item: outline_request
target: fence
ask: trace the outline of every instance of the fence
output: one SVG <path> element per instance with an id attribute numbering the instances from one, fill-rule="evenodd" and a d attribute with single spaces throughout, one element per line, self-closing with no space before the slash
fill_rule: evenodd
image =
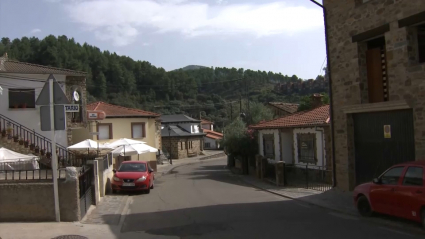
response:
<path id="1" fill-rule="evenodd" d="M 35 153 L 44 156 L 45 154 L 48 158 L 52 151 L 52 143 L 49 139 L 22 125 L 5 116 L 0 114 L 0 129 L 1 137 L 6 138 L 27 147 Z M 57 143 L 56 148 L 58 159 L 59 166 L 64 166 L 62 167 L 71 166 L 81 166 L 82 161 L 76 159 L 75 155 L 69 151 L 68 151 L 66 147 Z"/>
<path id="2" fill-rule="evenodd" d="M 94 188 L 93 184 L 94 180 L 94 172 L 93 167 L 82 167 L 80 171 L 79 172 L 79 190 L 80 208 L 81 218 L 83 218 L 90 206 L 95 204 L 94 193 Z"/>
<path id="3" fill-rule="evenodd" d="M 322 191 L 326 191 L 332 189 L 332 170 L 326 169 L 326 167 L 308 165 L 291 164 L 293 165 L 284 165 L 284 177 L 285 187 L 293 187 L 310 189 Z"/>
<path id="4" fill-rule="evenodd" d="M 35 169 L 33 170 L 6 170 L 0 171 L 0 181 L 13 180 L 44 180 L 53 179 L 53 171 L 50 169 Z M 64 179 L 66 178 L 66 174 L 65 169 L 59 169 L 58 172 L 58 179 Z"/>

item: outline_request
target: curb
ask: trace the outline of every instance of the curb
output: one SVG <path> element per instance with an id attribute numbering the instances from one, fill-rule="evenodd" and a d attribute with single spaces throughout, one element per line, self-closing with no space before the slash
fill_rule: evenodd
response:
<path id="1" fill-rule="evenodd" d="M 314 203 L 303 200 L 299 198 L 296 198 L 286 195 L 275 192 L 268 189 L 263 188 L 245 180 L 243 176 L 239 175 L 238 175 L 241 180 L 247 184 L 252 186 L 253 187 L 258 189 L 278 196 L 296 201 L 302 202 L 311 206 L 315 206 L 324 209 L 347 215 L 354 216 L 361 219 L 366 220 L 372 223 L 377 224 L 384 225 L 390 227 L 397 227 L 404 230 L 411 230 L 418 234 L 424 235 L 425 234 L 421 227 L 419 228 L 412 225 L 407 225 L 403 223 L 400 223 L 388 221 L 383 219 L 375 218 L 368 218 L 360 217 L 358 214 L 345 211 L 329 207 Z"/>
<path id="2" fill-rule="evenodd" d="M 154 176 L 158 178 L 159 178 L 167 174 L 176 168 L 183 166 L 195 164 L 200 163 L 203 161 L 207 160 L 220 158 L 225 156 L 225 153 L 220 153 L 212 155 L 203 157 L 198 159 L 193 162 L 185 163 L 177 165 L 161 173 L 157 173 L 159 174 Z"/>

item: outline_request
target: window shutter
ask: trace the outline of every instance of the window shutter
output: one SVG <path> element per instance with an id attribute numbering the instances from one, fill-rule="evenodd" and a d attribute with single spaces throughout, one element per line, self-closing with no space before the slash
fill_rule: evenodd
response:
<path id="1" fill-rule="evenodd" d="M 144 133 L 143 126 L 144 125 L 138 124 L 132 126 L 132 130 L 133 132 L 132 131 L 133 138 L 142 138 L 144 137 Z"/>
<path id="2" fill-rule="evenodd" d="M 110 129 L 109 125 L 99 125 L 98 130 L 99 128 L 99 140 L 108 139 L 110 139 Z"/>

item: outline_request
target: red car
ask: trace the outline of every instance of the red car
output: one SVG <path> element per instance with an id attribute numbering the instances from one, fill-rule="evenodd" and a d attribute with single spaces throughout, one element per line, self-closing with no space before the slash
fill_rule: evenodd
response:
<path id="1" fill-rule="evenodd" d="M 363 216 L 371 216 L 375 212 L 400 217 L 419 222 L 425 227 L 425 161 L 416 161 L 395 165 L 384 172 L 380 177 L 373 179 L 373 182 L 363 184 L 356 187 L 354 191 L 354 201 L 359 213 Z"/>
<path id="2" fill-rule="evenodd" d="M 120 166 L 118 170 L 113 170 L 114 174 L 113 179 L 111 185 L 113 194 L 119 191 L 145 191 L 150 194 L 150 189 L 154 189 L 154 170 L 150 167 L 148 163 L 143 161 L 124 161 Z"/>

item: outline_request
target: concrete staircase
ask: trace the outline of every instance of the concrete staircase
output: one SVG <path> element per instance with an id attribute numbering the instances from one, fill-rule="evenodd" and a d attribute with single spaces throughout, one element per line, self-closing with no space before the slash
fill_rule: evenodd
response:
<path id="1" fill-rule="evenodd" d="M 46 168 L 51 168 L 51 153 L 52 145 L 50 140 L 41 135 L 10 119 L 5 116 L 0 114 L 0 146 L 25 155 L 31 154 L 39 156 L 40 160 L 39 163 Z M 57 144 L 56 152 L 58 157 L 58 166 L 61 167 L 72 166 L 81 167 L 82 161 L 76 159 L 75 155 L 68 151 L 64 146 Z"/>

